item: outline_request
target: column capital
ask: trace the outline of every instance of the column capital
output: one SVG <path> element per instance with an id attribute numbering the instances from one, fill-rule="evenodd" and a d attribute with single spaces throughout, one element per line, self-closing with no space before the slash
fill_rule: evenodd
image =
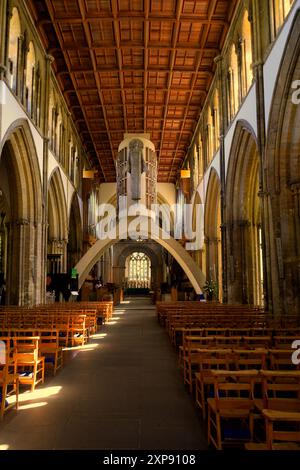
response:
<path id="1" fill-rule="evenodd" d="M 214 62 L 217 64 L 221 63 L 223 60 L 223 56 L 220 54 L 214 58 Z"/>
<path id="2" fill-rule="evenodd" d="M 232 225 L 237 227 L 243 228 L 251 226 L 251 224 L 249 220 L 247 219 L 240 219 L 242 220 L 237 220 L 233 221 Z"/>
<path id="3" fill-rule="evenodd" d="M 290 184 L 290 188 L 294 195 L 300 194 L 300 182 L 296 182 L 298 183 L 294 183 Z"/>
<path id="4" fill-rule="evenodd" d="M 5 76 L 7 71 L 7 67 L 3 64 L 0 64 L 0 79 L 3 80 L 4 76 Z"/>
<path id="5" fill-rule="evenodd" d="M 262 190 L 258 192 L 258 197 L 263 199 L 264 198 L 268 197 L 270 194 L 268 191 L 262 191 Z"/>
<path id="6" fill-rule="evenodd" d="M 53 63 L 55 59 L 52 55 L 48 54 L 46 54 L 45 57 L 46 61 L 50 63 L 51 64 Z"/>

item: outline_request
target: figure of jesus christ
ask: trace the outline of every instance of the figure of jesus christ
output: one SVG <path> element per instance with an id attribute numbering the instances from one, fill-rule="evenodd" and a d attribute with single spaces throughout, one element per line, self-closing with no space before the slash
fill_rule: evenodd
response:
<path id="1" fill-rule="evenodd" d="M 147 171 L 147 166 L 143 157 L 143 144 L 140 140 L 136 139 L 131 141 L 129 147 L 128 171 L 131 175 L 131 196 L 132 200 L 136 200 L 137 201 L 141 199 L 141 175 Z"/>

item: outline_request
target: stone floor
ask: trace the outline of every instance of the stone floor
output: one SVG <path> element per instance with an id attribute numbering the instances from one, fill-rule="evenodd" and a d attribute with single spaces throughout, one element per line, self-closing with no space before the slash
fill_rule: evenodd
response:
<path id="1" fill-rule="evenodd" d="M 75 351 L 74 356 L 54 378 L 48 377 L 45 385 L 37 388 L 34 394 L 22 393 L 20 410 L 8 412 L 0 426 L 0 449 L 124 449 L 193 450 L 206 448 L 205 431 L 193 402 L 183 385 L 181 374 L 177 368 L 176 355 L 165 332 L 157 323 L 154 310 L 148 299 L 131 299 L 122 304 L 115 312 L 112 322 L 99 332 L 84 349 Z"/>

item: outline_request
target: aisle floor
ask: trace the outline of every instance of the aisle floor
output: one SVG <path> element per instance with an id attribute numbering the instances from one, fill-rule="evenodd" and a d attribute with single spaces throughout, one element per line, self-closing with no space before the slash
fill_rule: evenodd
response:
<path id="1" fill-rule="evenodd" d="M 104 328 L 81 350 L 77 350 L 74 356 L 54 378 L 48 377 L 45 384 L 37 388 L 34 394 L 26 393 L 21 396 L 20 410 L 8 412 L 0 426 L 0 449 L 125 449 L 193 450 L 206 448 L 205 430 L 193 401 L 183 386 L 182 376 L 177 366 L 177 357 L 164 330 L 157 323 L 154 308 L 147 299 L 128 299 L 115 310 L 112 322 Z"/>

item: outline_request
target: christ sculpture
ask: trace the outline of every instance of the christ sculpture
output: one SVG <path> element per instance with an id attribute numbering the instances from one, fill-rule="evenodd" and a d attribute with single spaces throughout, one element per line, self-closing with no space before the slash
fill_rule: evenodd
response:
<path id="1" fill-rule="evenodd" d="M 141 199 L 141 175 L 147 171 L 147 166 L 143 156 L 143 144 L 141 140 L 135 139 L 130 142 L 129 148 L 128 167 L 127 166 L 128 171 L 131 175 L 131 196 L 132 200 L 136 200 L 137 201 Z"/>

